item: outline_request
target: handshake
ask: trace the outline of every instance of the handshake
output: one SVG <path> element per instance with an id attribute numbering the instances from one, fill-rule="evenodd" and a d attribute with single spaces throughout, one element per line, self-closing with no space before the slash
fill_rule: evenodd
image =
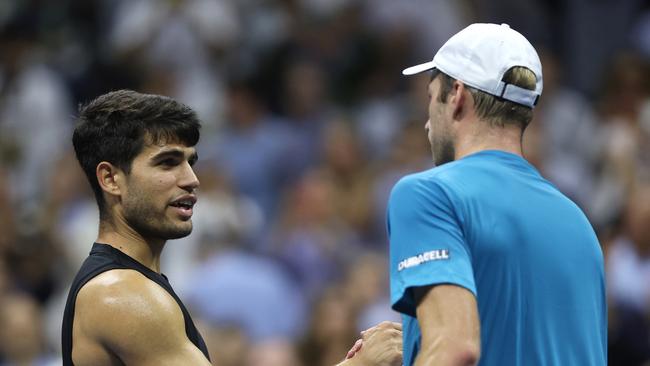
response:
<path id="1" fill-rule="evenodd" d="M 402 366 L 402 326 L 398 323 L 385 321 L 371 328 L 361 332 L 361 339 L 357 340 L 346 356 L 346 359 L 336 366 Z"/>

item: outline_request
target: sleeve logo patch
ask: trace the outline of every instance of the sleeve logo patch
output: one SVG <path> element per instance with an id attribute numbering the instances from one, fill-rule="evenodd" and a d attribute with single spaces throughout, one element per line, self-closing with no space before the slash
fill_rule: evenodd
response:
<path id="1" fill-rule="evenodd" d="M 414 256 L 407 258 L 399 262 L 398 267 L 398 272 L 408 268 L 417 266 L 424 263 L 431 261 L 442 260 L 449 260 L 449 249 L 439 249 L 430 251 Z"/>

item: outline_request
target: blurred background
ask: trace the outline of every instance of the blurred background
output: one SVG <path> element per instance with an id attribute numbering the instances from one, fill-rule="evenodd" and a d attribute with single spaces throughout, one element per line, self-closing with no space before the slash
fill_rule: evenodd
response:
<path id="1" fill-rule="evenodd" d="M 195 108 L 203 122 L 197 171 L 202 184 L 191 236 L 167 243 L 161 266 L 201 327 L 216 366 L 330 366 L 340 361 L 361 330 L 383 320 L 398 320 L 388 301 L 387 246 L 384 218 L 388 192 L 401 175 L 432 167 L 425 130 L 428 76 L 403 78 L 401 69 L 430 59 L 446 39 L 473 21 L 507 23 L 528 37 L 542 56 L 545 90 L 524 140 L 527 159 L 584 209 L 596 229 L 606 256 L 610 316 L 609 353 L 610 365 L 641 365 L 650 361 L 650 74 L 650 4 L 638 0 L 135 0 L 1 0 L 0 5 L 0 365 L 60 365 L 60 323 L 69 284 L 97 234 L 98 214 L 92 193 L 73 155 L 71 136 L 78 105 L 108 91 L 124 88 L 171 96 Z"/>

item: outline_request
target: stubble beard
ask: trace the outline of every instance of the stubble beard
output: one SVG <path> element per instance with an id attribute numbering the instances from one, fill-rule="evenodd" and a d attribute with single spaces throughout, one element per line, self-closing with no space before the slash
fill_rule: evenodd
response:
<path id="1" fill-rule="evenodd" d="M 431 139 L 431 149 L 434 162 L 436 166 L 439 166 L 455 160 L 455 149 L 453 141 L 453 137 L 450 131 L 444 129 L 441 134 L 435 135 Z"/>
<path id="2" fill-rule="evenodd" d="M 432 153 L 434 162 L 436 166 L 439 166 L 451 162 L 455 160 L 455 149 L 452 142 L 448 140 L 444 140 L 436 143 L 432 145 Z"/>
<path id="3" fill-rule="evenodd" d="M 132 200 L 124 205 L 124 217 L 129 226 L 143 237 L 147 238 L 167 240 L 178 239 L 189 235 L 192 230 L 192 221 L 188 220 L 181 223 L 174 223 L 166 214 L 166 208 L 161 211 L 157 210 L 154 204 L 148 201 L 144 195 L 133 192 L 136 198 Z"/>

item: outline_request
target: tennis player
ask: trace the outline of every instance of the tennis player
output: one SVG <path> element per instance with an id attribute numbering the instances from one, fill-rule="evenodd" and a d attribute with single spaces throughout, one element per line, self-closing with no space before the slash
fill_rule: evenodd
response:
<path id="1" fill-rule="evenodd" d="M 542 68 L 536 51 L 526 38 L 505 24 L 473 24 L 453 36 L 438 50 L 432 61 L 403 70 L 405 76 L 430 71 L 428 120 L 425 125 L 436 165 L 433 169 L 404 177 L 394 186 L 390 197 L 387 217 L 390 240 L 391 307 L 403 315 L 403 365 L 482 365 L 497 366 L 520 365 L 595 366 L 606 365 L 607 326 L 605 289 L 602 251 L 591 225 L 581 210 L 522 157 L 522 136 L 542 92 Z"/>
<path id="2" fill-rule="evenodd" d="M 73 139 L 76 155 L 94 191 L 99 208 L 100 217 L 98 237 L 72 284 L 65 307 L 62 330 L 62 353 L 64 366 L 141 365 L 210 365 L 208 350 L 190 315 L 160 270 L 160 257 L 167 240 L 188 236 L 192 230 L 192 214 L 199 182 L 191 167 L 198 158 L 194 147 L 198 141 L 200 125 L 196 115 L 190 108 L 169 98 L 123 90 L 102 95 L 81 109 Z"/>

